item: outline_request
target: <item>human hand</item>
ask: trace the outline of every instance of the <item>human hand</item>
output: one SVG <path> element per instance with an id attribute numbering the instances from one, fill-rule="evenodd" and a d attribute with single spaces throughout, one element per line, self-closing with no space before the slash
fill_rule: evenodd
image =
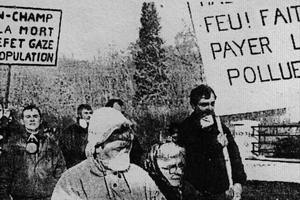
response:
<path id="1" fill-rule="evenodd" d="M 228 145 L 228 141 L 226 135 L 222 133 L 219 133 L 217 137 L 217 139 L 218 143 L 219 143 L 224 147 Z"/>
<path id="2" fill-rule="evenodd" d="M 240 200 L 241 198 L 242 191 L 242 187 L 240 183 L 236 183 L 232 186 L 233 188 L 234 193 L 233 200 Z"/>
<path id="3" fill-rule="evenodd" d="M 241 200 L 242 188 L 241 184 L 240 183 L 236 183 L 225 192 L 226 194 L 227 199 L 236 200 Z"/>

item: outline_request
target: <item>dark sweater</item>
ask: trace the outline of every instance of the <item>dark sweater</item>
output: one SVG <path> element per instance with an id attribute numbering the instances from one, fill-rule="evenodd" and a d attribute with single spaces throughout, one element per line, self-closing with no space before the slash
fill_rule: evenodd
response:
<path id="1" fill-rule="evenodd" d="M 186 148 L 186 158 L 185 179 L 195 186 L 201 193 L 218 194 L 225 192 L 229 187 L 229 183 L 223 151 L 222 145 L 218 143 L 217 136 L 219 133 L 216 123 L 210 127 L 202 128 L 200 124 L 200 119 L 193 112 L 181 125 L 179 137 L 179 143 Z M 231 163 L 233 183 L 239 183 L 244 184 L 246 180 L 246 176 L 238 148 L 228 128 L 223 124 L 223 130 L 227 137 L 229 143 L 228 143 L 227 147 Z"/>
<path id="2" fill-rule="evenodd" d="M 87 133 L 88 133 L 87 129 L 83 128 L 77 124 L 73 124 L 63 130 L 62 135 L 60 139 L 60 147 L 63 153 L 66 163 L 67 168 L 69 168 L 77 164 L 86 159 L 85 150 L 87 143 Z"/>

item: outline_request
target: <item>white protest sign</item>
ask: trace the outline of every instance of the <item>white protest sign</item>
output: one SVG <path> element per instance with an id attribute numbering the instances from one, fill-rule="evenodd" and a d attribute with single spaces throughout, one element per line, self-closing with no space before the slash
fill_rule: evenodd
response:
<path id="1" fill-rule="evenodd" d="M 26 7 L 4 6 L 0 6 L 0 64 L 29 65 L 40 65 L 55 66 L 57 62 L 57 55 L 61 21 L 62 11 L 53 9 L 31 8 Z"/>
<path id="2" fill-rule="evenodd" d="M 218 97 L 216 108 L 217 114 L 228 114 L 248 112 L 271 109 L 282 108 L 287 106 L 294 102 L 300 103 L 300 2 L 297 0 L 291 0 L 287 1 L 281 0 L 240 0 L 224 1 L 220 0 L 208 1 L 193 0 L 189 2 L 203 62 L 204 69 L 208 84 L 212 86 Z"/>

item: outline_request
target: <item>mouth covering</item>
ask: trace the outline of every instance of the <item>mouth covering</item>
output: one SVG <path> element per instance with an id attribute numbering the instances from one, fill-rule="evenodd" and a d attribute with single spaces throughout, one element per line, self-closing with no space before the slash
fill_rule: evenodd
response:
<path id="1" fill-rule="evenodd" d="M 108 107 L 104 107 L 94 111 L 91 117 L 88 130 L 88 143 L 86 149 L 86 153 L 87 157 L 92 155 L 95 151 L 95 147 L 97 143 L 98 144 L 104 143 L 115 130 L 121 128 L 122 125 L 132 125 L 131 121 L 124 117 L 124 115 L 119 111 L 113 108 Z"/>

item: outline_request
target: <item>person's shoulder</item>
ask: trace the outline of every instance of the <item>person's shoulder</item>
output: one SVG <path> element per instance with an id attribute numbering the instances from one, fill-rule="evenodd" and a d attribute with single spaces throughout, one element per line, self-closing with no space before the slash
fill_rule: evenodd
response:
<path id="1" fill-rule="evenodd" d="M 129 174 L 132 174 L 137 177 L 141 177 L 142 178 L 147 177 L 149 176 L 147 171 L 145 170 L 139 166 L 135 164 L 131 163 L 130 166 L 130 167 L 128 171 Z"/>
<path id="2" fill-rule="evenodd" d="M 181 126 L 179 127 L 191 126 L 189 125 L 193 122 L 191 121 L 194 121 L 193 113 L 191 114 L 184 119 L 179 125 Z"/>
<path id="3" fill-rule="evenodd" d="M 7 145 L 10 146 L 21 146 L 19 145 L 24 146 L 21 144 L 25 143 L 25 139 L 24 138 L 26 137 L 24 133 L 24 132 L 19 133 L 21 134 L 15 134 L 8 138 Z"/>
<path id="4" fill-rule="evenodd" d="M 5 152 L 12 158 L 13 156 L 22 155 L 23 155 L 23 152 L 26 151 L 26 140 L 24 135 L 14 135 L 10 137 L 9 137 L 5 145 L 5 149 L 4 147 L 3 152 Z"/>
<path id="5" fill-rule="evenodd" d="M 88 161 L 86 158 L 85 160 L 70 168 L 63 173 L 62 176 L 63 179 L 80 179 L 80 177 L 84 176 L 84 175 L 87 171 L 91 171 L 89 170 L 87 170 L 89 165 Z"/>
<path id="6" fill-rule="evenodd" d="M 59 139 L 64 139 L 68 140 L 69 138 L 70 137 L 76 133 L 79 132 L 77 131 L 81 129 L 82 128 L 78 125 L 80 124 L 74 123 L 72 124 L 71 124 L 62 130 L 61 138 Z"/>
<path id="7" fill-rule="evenodd" d="M 192 184 L 187 181 L 184 181 L 183 184 L 183 194 L 185 199 L 194 200 L 198 200 L 203 199 L 201 198 L 202 194 L 202 193 L 197 190 Z"/>
<path id="8" fill-rule="evenodd" d="M 184 189 L 191 191 L 196 191 L 196 188 L 189 182 L 185 180 L 183 182 Z"/>
<path id="9" fill-rule="evenodd" d="M 143 172 L 147 173 L 144 169 L 139 166 L 135 164 L 131 163 L 130 166 L 129 170 L 132 171 L 142 172 L 143 174 Z"/>
<path id="10" fill-rule="evenodd" d="M 73 123 L 69 125 L 64 129 L 63 128 L 63 132 L 66 131 L 70 131 L 76 129 L 78 129 L 80 127 L 78 123 Z"/>
<path id="11" fill-rule="evenodd" d="M 130 169 L 129 167 L 128 174 L 127 173 L 126 177 L 129 178 L 131 183 L 133 184 L 137 184 L 148 185 L 146 186 L 153 189 L 157 187 L 154 181 L 150 176 L 147 171 L 140 167 L 134 164 L 130 164 Z"/>

